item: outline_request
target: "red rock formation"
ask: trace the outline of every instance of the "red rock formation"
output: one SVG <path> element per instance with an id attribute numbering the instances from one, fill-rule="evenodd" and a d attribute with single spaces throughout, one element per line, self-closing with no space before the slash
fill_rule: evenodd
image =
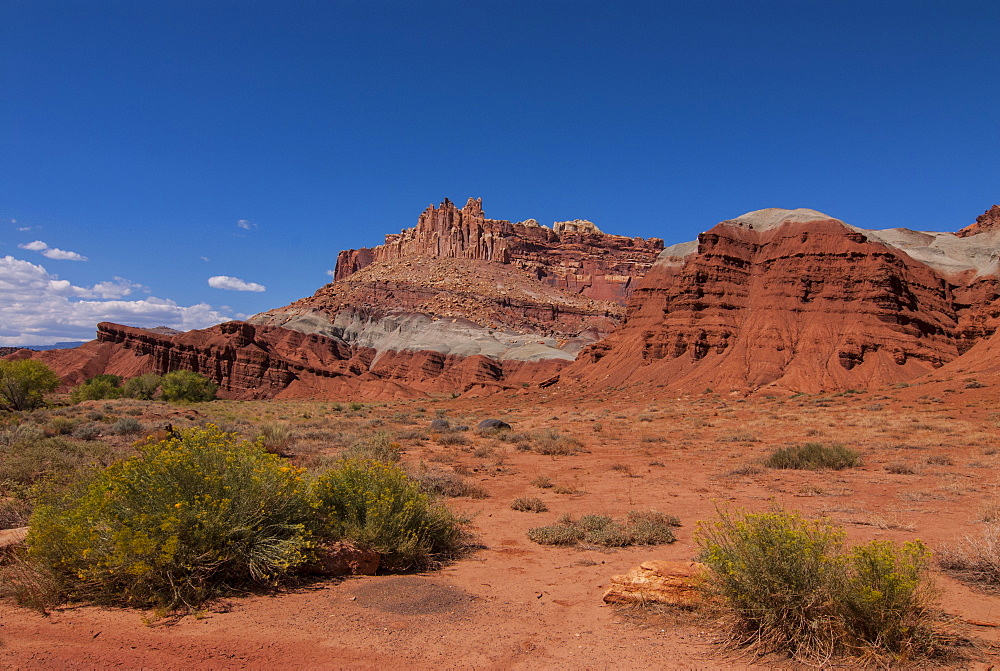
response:
<path id="1" fill-rule="evenodd" d="M 473 259 L 513 265 L 535 277 L 543 283 L 594 299 L 625 303 L 636 282 L 649 268 L 663 247 L 663 240 L 656 238 L 644 239 L 604 234 L 588 221 L 563 222 L 559 233 L 532 221 L 518 223 L 484 218 L 481 199 L 470 199 L 461 210 L 447 199 L 437 208 L 430 206 L 421 214 L 415 227 L 386 236 L 385 244 L 378 247 L 344 251 L 339 254 L 335 274 L 335 280 L 344 279 L 373 263 L 420 257 Z"/>
<path id="2" fill-rule="evenodd" d="M 1000 205 L 994 204 L 991 208 L 977 218 L 975 223 L 967 227 L 962 229 L 955 234 L 959 237 L 966 237 L 989 231 L 997 230 L 1000 226 Z"/>
<path id="3" fill-rule="evenodd" d="M 685 390 L 750 391 L 772 388 L 811 392 L 883 386 L 918 376 L 956 358 L 960 353 L 959 303 L 953 286 L 926 265 L 852 227 L 813 211 L 762 211 L 720 224 L 699 237 L 697 251 L 685 257 L 660 259 L 632 297 L 626 323 L 612 336 L 585 349 L 561 379 L 612 386 L 639 383 Z"/>
<path id="4" fill-rule="evenodd" d="M 201 373 L 219 384 L 220 397 L 238 399 L 316 397 L 347 397 L 358 394 L 366 398 L 404 398 L 436 393 L 485 393 L 518 387 L 523 383 L 549 378 L 566 363 L 562 361 L 526 362 L 500 362 L 481 356 L 447 356 L 431 351 L 377 352 L 370 348 L 348 346 L 323 336 L 309 335 L 287 329 L 234 322 L 172 336 L 104 322 L 98 325 L 98 339 L 74 349 L 40 352 L 18 351 L 12 358 L 34 357 L 50 365 L 69 387 L 97 374 L 116 374 L 127 378 L 146 373 L 161 373 L 183 369 Z"/>

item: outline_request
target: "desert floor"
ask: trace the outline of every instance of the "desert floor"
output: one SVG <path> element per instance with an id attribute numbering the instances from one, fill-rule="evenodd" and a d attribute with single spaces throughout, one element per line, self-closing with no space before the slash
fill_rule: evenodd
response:
<path id="1" fill-rule="evenodd" d="M 699 552 L 692 535 L 699 520 L 711 520 L 719 507 L 760 510 L 778 506 L 812 517 L 826 516 L 845 527 L 849 541 L 922 539 L 933 551 L 954 545 L 1000 519 L 1000 441 L 997 436 L 1000 415 L 988 389 L 957 389 L 907 387 L 884 392 L 746 399 L 720 394 L 650 399 L 639 389 L 611 391 L 600 397 L 577 398 L 523 391 L 475 399 L 429 399 L 349 406 L 320 401 L 214 402 L 172 412 L 152 403 L 141 418 L 150 425 L 167 417 L 177 425 L 210 420 L 249 432 L 259 422 L 287 423 L 298 437 L 291 450 L 302 464 L 317 463 L 365 431 L 390 431 L 399 437 L 407 466 L 454 471 L 488 491 L 488 498 L 448 498 L 452 509 L 471 515 L 481 549 L 434 572 L 321 581 L 282 593 L 231 598 L 200 613 L 176 619 L 157 619 L 147 612 L 80 606 L 53 609 L 48 615 L 0 602 L 0 666 L 17 668 L 174 667 L 197 668 L 309 667 L 314 668 L 689 668 L 796 667 L 795 663 L 777 656 L 759 659 L 726 650 L 714 621 L 683 613 L 622 612 L 601 602 L 610 578 L 647 559 L 693 560 Z M 606 513 L 616 517 L 647 508 L 677 515 L 683 522 L 672 545 L 615 549 L 546 547 L 527 540 L 526 530 L 553 522 L 562 514 Z M 958 640 L 951 657 L 924 665 L 989 669 L 1000 656 L 1000 595 L 975 589 L 935 569 L 941 605 Z M 499 417 L 527 436 L 553 429 L 584 444 L 582 453 L 559 456 L 546 455 L 467 430 L 464 443 L 444 444 L 427 427 L 436 416 L 473 427 L 483 418 Z M 807 442 L 841 443 L 862 452 L 864 466 L 840 471 L 776 471 L 758 465 L 774 448 Z M 548 505 L 547 513 L 515 512 L 509 503 L 520 496 L 537 496 Z M 542 488 L 530 483 L 545 475 L 555 486 Z M 116 402 L 90 402 L 114 411 Z"/>

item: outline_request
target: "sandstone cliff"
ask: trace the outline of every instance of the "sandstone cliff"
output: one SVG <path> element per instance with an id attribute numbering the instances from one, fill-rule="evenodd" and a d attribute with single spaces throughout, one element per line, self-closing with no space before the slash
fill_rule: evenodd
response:
<path id="1" fill-rule="evenodd" d="M 335 274 L 335 280 L 344 279 L 372 263 L 420 257 L 471 259 L 511 265 L 524 271 L 543 283 L 593 299 L 625 303 L 637 280 L 645 274 L 663 247 L 663 241 L 658 238 L 646 239 L 604 234 L 592 222 L 581 220 L 558 222 L 553 229 L 538 225 L 534 220 L 516 223 L 485 218 L 481 199 L 470 199 L 461 210 L 446 198 L 439 207 L 430 206 L 419 216 L 417 225 L 398 234 L 387 235 L 384 244 L 378 247 L 344 251 L 339 254 Z"/>
<path id="2" fill-rule="evenodd" d="M 257 326 L 242 322 L 230 322 L 206 329 L 170 335 L 105 322 L 98 325 L 98 339 L 74 349 L 42 352 L 19 351 L 14 357 L 31 356 L 51 365 L 68 388 L 98 374 L 113 374 L 128 378 L 147 373 L 161 374 L 174 370 L 193 370 L 219 383 L 219 397 L 239 399 L 316 397 L 385 399 L 419 397 L 433 392 L 490 393 L 550 378 L 565 362 L 551 361 L 528 364 L 519 361 L 501 362 L 482 356 L 454 356 L 431 351 L 379 352 L 371 348 L 347 346 L 336 340 L 277 327 Z"/>
<path id="3" fill-rule="evenodd" d="M 768 389 L 811 392 L 878 387 L 915 378 L 953 360 L 996 328 L 997 296 L 995 258 L 999 243 L 988 234 L 979 242 L 964 242 L 954 234 L 927 234 L 899 229 L 865 232 L 816 211 L 771 209 L 754 212 L 721 223 L 699 237 L 696 245 L 681 245 L 665 250 L 632 297 L 626 323 L 609 338 L 584 350 L 562 377 L 564 381 L 609 386 L 640 384 L 657 388 L 751 392 Z"/>

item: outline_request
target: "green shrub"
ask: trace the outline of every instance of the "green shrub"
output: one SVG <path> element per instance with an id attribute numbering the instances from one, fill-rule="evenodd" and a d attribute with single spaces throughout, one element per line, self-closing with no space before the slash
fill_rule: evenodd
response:
<path id="1" fill-rule="evenodd" d="M 180 436 L 145 447 L 140 456 L 115 464 L 92 478 L 79 496 L 56 499 L 39 506 L 31 518 L 27 555 L 57 576 L 64 595 L 104 603 L 171 608 L 197 605 L 216 595 L 249 585 L 270 583 L 308 559 L 313 516 L 300 472 L 260 447 L 210 426 L 182 431 Z"/>
<path id="2" fill-rule="evenodd" d="M 138 434 L 143 431 L 143 425 L 134 417 L 122 417 L 112 424 L 111 431 L 116 434 L 121 436 Z"/>
<path id="3" fill-rule="evenodd" d="M 191 371 L 183 370 L 168 372 L 162 377 L 160 386 L 163 400 L 170 402 L 204 402 L 214 400 L 217 389 L 217 385 L 205 377 Z"/>
<path id="4" fill-rule="evenodd" d="M 122 387 L 122 394 L 124 397 L 142 400 L 153 400 L 162 382 L 161 376 L 151 373 L 132 378 L 126 381 Z"/>
<path id="5" fill-rule="evenodd" d="M 763 462 L 765 466 L 778 469 L 839 470 L 846 468 L 860 466 L 862 461 L 858 452 L 842 445 L 836 445 L 826 446 L 821 443 L 813 442 L 804 445 L 777 449 Z"/>
<path id="6" fill-rule="evenodd" d="M 928 553 L 919 541 L 898 546 L 879 540 L 844 553 L 844 530 L 826 521 L 809 521 L 794 513 L 777 510 L 764 513 L 729 513 L 721 510 L 715 522 L 699 524 L 695 539 L 702 549 L 701 560 L 712 570 L 704 588 L 721 599 L 729 613 L 734 642 L 764 652 L 787 651 L 797 659 L 812 663 L 820 662 L 842 652 L 898 661 L 929 652 L 933 646 L 932 588 L 926 574 Z"/>
<path id="7" fill-rule="evenodd" d="M 115 399 L 121 397 L 121 377 L 114 375 L 106 375 L 102 374 L 91 378 L 73 388 L 70 395 L 71 402 L 78 403 L 88 400 Z"/>
<path id="8" fill-rule="evenodd" d="M 565 514 L 553 525 L 529 529 L 527 533 L 530 540 L 540 544 L 553 545 L 573 545 L 579 542 L 583 542 L 610 547 L 622 547 L 634 545 L 655 545 L 672 543 L 676 540 L 671 527 L 681 525 L 676 517 L 652 511 L 630 511 L 624 521 L 616 522 L 611 516 L 592 514 L 585 515 L 576 520 Z"/>
<path id="9" fill-rule="evenodd" d="M 350 540 L 359 547 L 372 549 L 382 554 L 382 567 L 389 570 L 403 570 L 426 567 L 437 559 L 455 556 L 464 545 L 465 534 L 462 521 L 422 490 L 419 483 L 410 479 L 399 466 L 368 459 L 346 459 L 317 479 L 313 488 L 321 515 L 326 522 L 331 536 Z"/>
<path id="10" fill-rule="evenodd" d="M 27 410 L 42 406 L 44 402 L 44 394 L 55 390 L 60 385 L 60 379 L 51 368 L 39 361 L 31 359 L 9 360 L 0 359 L 0 403 L 8 408 L 16 411 Z"/>

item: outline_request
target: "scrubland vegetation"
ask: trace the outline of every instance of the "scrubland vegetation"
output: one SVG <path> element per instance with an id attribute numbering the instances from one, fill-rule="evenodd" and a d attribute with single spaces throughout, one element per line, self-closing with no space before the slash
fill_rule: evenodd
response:
<path id="1" fill-rule="evenodd" d="M 709 412 L 690 402 L 683 411 L 650 405 L 638 418 L 644 431 L 634 432 L 634 417 L 605 409 L 545 416 L 525 410 L 508 425 L 476 428 L 483 415 L 438 401 L 380 404 L 317 402 L 205 402 L 207 386 L 185 376 L 197 392 L 173 402 L 164 401 L 164 375 L 124 380 L 99 375 L 76 388 L 69 399 L 36 397 L 35 407 L 0 414 L 0 529 L 31 525 L 26 547 L 0 555 L 0 592 L 40 609 L 69 600 L 171 610 L 201 608 L 216 597 L 302 583 L 334 541 L 379 553 L 382 572 L 425 570 L 461 556 L 473 546 L 469 508 L 508 515 L 524 545 L 538 553 L 622 553 L 651 548 L 644 558 L 666 551 L 706 563 L 705 603 L 729 644 L 755 654 L 786 655 L 813 665 L 844 657 L 854 663 L 888 666 L 935 657 L 945 646 L 934 571 L 946 571 L 978 589 L 1000 590 L 1000 549 L 995 498 L 958 471 L 987 475 L 1000 454 L 989 433 L 916 413 L 896 418 L 864 405 L 852 415 L 834 414 L 839 397 L 779 399 L 745 414 L 736 404 Z M 967 502 L 969 528 L 959 533 L 935 528 L 934 505 Z M 688 514 L 692 501 L 724 501 L 732 492 L 753 492 L 764 512 L 719 507 Z M 884 496 L 878 509 L 860 503 L 862 491 Z M 858 531 L 890 534 L 875 540 L 857 541 Z M 937 529 L 934 543 L 917 540 L 928 529 Z M 781 439 L 768 441 L 772 425 L 781 427 Z M 684 507 L 667 497 L 685 495 Z"/>

